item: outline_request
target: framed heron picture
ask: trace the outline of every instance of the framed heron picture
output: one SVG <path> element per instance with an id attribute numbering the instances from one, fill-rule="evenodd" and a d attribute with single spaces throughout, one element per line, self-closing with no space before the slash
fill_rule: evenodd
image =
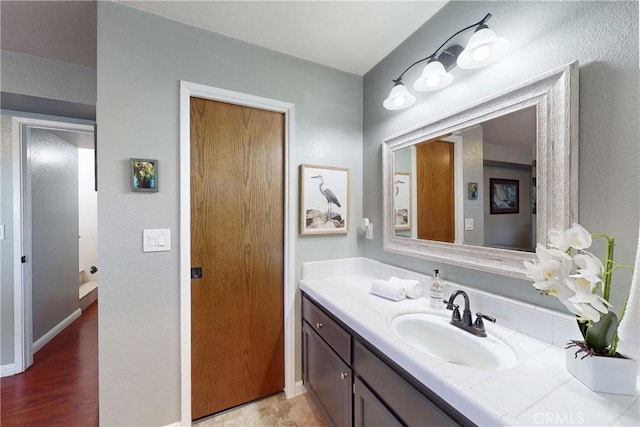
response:
<path id="1" fill-rule="evenodd" d="M 349 169 L 335 167 L 300 164 L 300 234 L 344 234 L 348 233 L 349 215 Z"/>
<path id="2" fill-rule="evenodd" d="M 411 209 L 411 174 L 406 172 L 395 172 L 394 177 L 394 210 L 395 218 L 394 222 L 395 230 L 407 230 L 411 229 L 412 214 Z"/>

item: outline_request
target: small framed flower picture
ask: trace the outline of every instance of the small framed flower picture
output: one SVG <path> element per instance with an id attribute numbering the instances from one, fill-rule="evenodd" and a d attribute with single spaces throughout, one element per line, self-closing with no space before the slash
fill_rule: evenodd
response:
<path id="1" fill-rule="evenodd" d="M 135 192 L 158 192 L 158 160 L 131 158 L 130 161 L 131 185 L 131 190 Z"/>

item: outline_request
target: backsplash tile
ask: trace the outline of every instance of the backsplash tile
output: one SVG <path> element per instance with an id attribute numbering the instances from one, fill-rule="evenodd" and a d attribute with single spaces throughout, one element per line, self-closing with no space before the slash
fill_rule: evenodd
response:
<path id="1" fill-rule="evenodd" d="M 576 321 L 569 316 L 565 318 L 559 315 L 552 317 L 553 337 L 552 344 L 559 347 L 565 347 L 570 340 L 580 340 L 582 337 Z"/>
<path id="2" fill-rule="evenodd" d="M 544 342 L 551 344 L 552 342 L 553 331 L 552 326 L 552 316 L 546 313 L 524 307 L 520 307 L 518 310 L 518 331 L 524 334 L 532 337 Z"/>
<path id="3" fill-rule="evenodd" d="M 507 301 L 495 299 L 496 300 L 489 299 L 490 310 L 488 314 L 494 316 L 501 325 L 509 329 L 518 330 L 518 311 L 517 307 Z"/>

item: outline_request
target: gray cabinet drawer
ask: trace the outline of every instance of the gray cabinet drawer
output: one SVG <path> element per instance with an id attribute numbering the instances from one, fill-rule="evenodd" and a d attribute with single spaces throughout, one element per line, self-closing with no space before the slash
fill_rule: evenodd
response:
<path id="1" fill-rule="evenodd" d="M 307 298 L 303 296 L 302 303 L 302 317 L 335 351 L 348 365 L 351 361 L 351 335 L 331 319 L 319 308 Z"/>
<path id="2" fill-rule="evenodd" d="M 403 423 L 409 426 L 453 426 L 458 425 L 450 417 L 410 384 L 401 377 L 390 367 L 369 350 L 356 340 L 354 347 L 354 357 L 353 366 L 356 373 L 396 415 Z"/>
<path id="3" fill-rule="evenodd" d="M 330 421 L 337 427 L 351 427 L 352 419 L 352 370 L 326 343 L 308 324 L 303 324 L 303 349 L 304 381 L 308 391 L 314 395 L 321 405 Z"/>

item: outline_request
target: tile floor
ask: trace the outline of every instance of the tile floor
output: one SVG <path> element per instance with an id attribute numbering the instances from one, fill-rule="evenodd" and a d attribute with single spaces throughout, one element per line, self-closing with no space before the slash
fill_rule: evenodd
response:
<path id="1" fill-rule="evenodd" d="M 240 407 L 234 408 L 200 420 L 192 425 L 197 427 L 215 426 L 244 427 L 255 426 L 320 427 L 330 426 L 330 423 L 326 421 L 321 411 L 311 396 L 306 393 L 287 400 L 283 392 L 275 395 L 256 401 Z"/>

